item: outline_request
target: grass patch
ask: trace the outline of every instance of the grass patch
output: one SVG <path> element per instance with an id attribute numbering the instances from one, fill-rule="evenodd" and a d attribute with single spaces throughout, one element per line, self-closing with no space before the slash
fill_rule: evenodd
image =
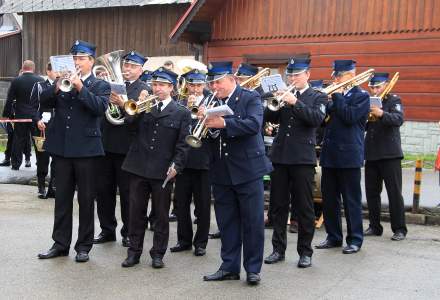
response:
<path id="1" fill-rule="evenodd" d="M 0 145 L 0 152 L 4 152 L 6 148 L 7 147 L 1 144 Z"/>
<path id="2" fill-rule="evenodd" d="M 415 163 L 417 159 L 422 159 L 423 161 L 423 167 L 427 169 L 431 169 L 435 166 L 434 165 L 437 155 L 435 154 L 418 154 L 404 153 L 404 158 L 402 162 L 402 166 L 405 167 L 415 167 Z"/>

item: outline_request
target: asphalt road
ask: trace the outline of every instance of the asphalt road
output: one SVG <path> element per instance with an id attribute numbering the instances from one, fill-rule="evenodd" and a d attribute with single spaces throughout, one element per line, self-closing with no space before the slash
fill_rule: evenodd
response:
<path id="1" fill-rule="evenodd" d="M 150 258 L 144 252 L 140 264 L 133 268 L 124 269 L 119 266 L 126 256 L 126 249 L 121 246 L 120 236 L 117 242 L 94 246 L 90 254 L 91 258 L 87 263 L 79 264 L 74 261 L 75 251 L 71 250 L 70 256 L 48 260 L 37 260 L 37 253 L 52 246 L 51 233 L 53 222 L 53 200 L 40 200 L 36 198 L 36 187 L 2 184 L 0 190 L 0 299 L 124 299 L 243 299 L 375 299 L 440 299 L 440 228 L 410 225 L 407 241 L 399 242 L 390 241 L 391 233 L 389 224 L 384 224 L 385 229 L 384 236 L 367 239 L 361 251 L 354 255 L 343 255 L 340 249 L 316 250 L 313 259 L 313 268 L 297 269 L 296 234 L 288 234 L 288 249 L 285 262 L 275 265 L 263 265 L 261 285 L 254 287 L 246 286 L 244 269 L 241 281 L 209 283 L 202 281 L 202 276 L 216 271 L 220 263 L 220 240 L 210 240 L 205 257 L 194 257 L 191 252 L 177 253 L 167 253 L 164 259 L 165 269 L 155 270 L 150 267 Z M 265 256 L 271 253 L 271 230 L 266 230 Z M 170 247 L 176 243 L 176 223 L 171 223 Z M 324 229 L 316 231 L 314 244 L 325 238 Z M 147 231 L 144 248 L 149 249 L 152 243 L 152 233 Z M 77 224 L 77 207 L 75 203 L 74 233 L 73 242 L 76 238 Z M 100 232 L 97 220 L 95 232 Z M 212 219 L 212 228 L 217 227 Z"/>

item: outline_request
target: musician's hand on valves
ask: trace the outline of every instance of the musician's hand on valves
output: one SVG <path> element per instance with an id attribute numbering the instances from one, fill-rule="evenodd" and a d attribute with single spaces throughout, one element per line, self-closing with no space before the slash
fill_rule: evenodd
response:
<path id="1" fill-rule="evenodd" d="M 379 117 L 379 118 L 383 116 L 383 111 L 380 107 L 376 106 L 372 106 L 371 109 L 371 114 L 375 116 L 375 117 Z"/>
<path id="2" fill-rule="evenodd" d="M 42 121 L 44 120 L 40 120 L 37 122 L 37 126 L 40 131 L 44 131 L 46 128 L 46 126 L 44 122 Z"/>
<path id="3" fill-rule="evenodd" d="M 291 105 L 295 105 L 297 100 L 296 96 L 292 93 L 288 93 L 285 95 L 285 92 L 281 92 L 277 92 L 276 95 L 278 97 L 284 95 L 284 96 L 282 99 L 286 104 Z"/>
<path id="4" fill-rule="evenodd" d="M 110 95 L 110 101 L 111 103 L 116 105 L 120 107 L 123 107 L 124 105 L 124 99 L 119 95 L 112 91 Z"/>
<path id="5" fill-rule="evenodd" d="M 265 128 L 265 134 L 268 136 L 272 136 L 274 128 L 270 125 L 267 125 Z"/>
<path id="6" fill-rule="evenodd" d="M 149 96 L 149 92 L 146 90 L 142 90 L 139 95 L 138 100 L 138 101 L 142 101 L 144 100 Z"/>
<path id="7" fill-rule="evenodd" d="M 72 73 L 69 78 L 75 88 L 78 92 L 82 90 L 83 84 L 80 78 L 79 73 L 80 75 L 79 71 L 76 73 Z"/>
<path id="8" fill-rule="evenodd" d="M 224 118 L 219 116 L 212 116 L 214 117 L 209 117 L 206 121 L 205 125 L 209 128 L 214 128 L 218 129 L 225 128 L 226 126 Z"/>
<path id="9" fill-rule="evenodd" d="M 206 107 L 204 105 L 200 105 L 202 106 L 199 106 L 198 110 L 197 117 L 199 120 L 204 118 L 205 116 Z"/>

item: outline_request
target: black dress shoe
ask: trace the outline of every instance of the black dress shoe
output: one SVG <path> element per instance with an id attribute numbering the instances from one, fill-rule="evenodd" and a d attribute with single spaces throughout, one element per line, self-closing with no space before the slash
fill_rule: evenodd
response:
<path id="1" fill-rule="evenodd" d="M 285 256 L 276 251 L 274 251 L 274 252 L 264 259 L 264 263 L 269 264 L 273 264 L 278 262 L 283 261 L 285 260 Z"/>
<path id="2" fill-rule="evenodd" d="M 96 237 L 93 241 L 94 244 L 101 244 L 103 243 L 116 241 L 116 239 L 115 235 L 105 235 L 101 233 L 100 233 L 97 238 Z"/>
<path id="3" fill-rule="evenodd" d="M 80 263 L 85 262 L 87 262 L 89 260 L 89 256 L 87 252 L 85 251 L 79 251 L 76 256 L 75 259 L 75 261 Z"/>
<path id="4" fill-rule="evenodd" d="M 51 198 L 55 198 L 55 191 L 54 189 L 50 189 L 50 187 L 47 191 L 46 196 L 45 194 L 45 199 Z"/>
<path id="5" fill-rule="evenodd" d="M 340 247 L 342 246 L 342 242 L 333 242 L 327 239 L 320 243 L 321 244 L 315 245 L 316 250 L 317 249 L 328 249 L 333 248 Z"/>
<path id="6" fill-rule="evenodd" d="M 194 254 L 196 256 L 204 256 L 206 253 L 206 249 L 201 247 L 197 247 L 196 249 L 195 247 Z"/>
<path id="7" fill-rule="evenodd" d="M 25 162 L 25 166 L 26 168 L 30 168 L 31 167 L 31 163 L 30 160 L 26 160 Z"/>
<path id="8" fill-rule="evenodd" d="M 10 160 L 8 160 L 4 159 L 0 164 L 0 166 L 10 166 Z"/>
<path id="9" fill-rule="evenodd" d="M 229 271 L 218 270 L 218 271 L 210 275 L 207 275 L 203 277 L 203 280 L 206 281 L 214 281 L 233 280 L 238 280 L 240 279 L 240 275 L 237 273 L 227 272 Z"/>
<path id="10" fill-rule="evenodd" d="M 177 217 L 175 213 L 170 213 L 169 218 L 169 222 L 175 222 L 177 221 Z"/>
<path id="11" fill-rule="evenodd" d="M 208 235 L 209 239 L 219 239 L 220 237 L 220 233 L 219 231 L 214 233 L 209 233 Z"/>
<path id="12" fill-rule="evenodd" d="M 154 257 L 156 258 L 152 258 L 152 267 L 156 269 L 163 268 L 164 266 L 164 262 L 163 264 L 162 258 L 158 257 Z"/>
<path id="13" fill-rule="evenodd" d="M 311 262 L 311 256 L 301 255 L 297 265 L 299 269 L 300 268 L 306 268 L 311 267 L 312 263 Z"/>
<path id="14" fill-rule="evenodd" d="M 255 273 L 247 273 L 247 277 L 246 280 L 249 285 L 258 285 L 260 283 L 261 279 L 259 274 Z"/>
<path id="15" fill-rule="evenodd" d="M 406 237 L 406 235 L 402 232 L 399 231 L 395 232 L 391 238 L 391 240 L 396 241 L 400 241 L 405 239 Z"/>
<path id="16" fill-rule="evenodd" d="M 19 167 L 17 166 L 12 166 L 11 169 L 15 171 L 18 171 L 19 169 Z"/>
<path id="17" fill-rule="evenodd" d="M 123 237 L 122 240 L 122 246 L 125 247 L 130 247 L 130 241 L 128 237 Z"/>
<path id="18" fill-rule="evenodd" d="M 382 234 L 382 233 L 375 231 L 372 227 L 368 227 L 364 232 L 364 236 L 381 236 Z"/>
<path id="19" fill-rule="evenodd" d="M 47 199 L 46 194 L 44 187 L 40 188 L 38 190 L 38 198 L 41 199 Z"/>
<path id="20" fill-rule="evenodd" d="M 355 245 L 347 245 L 347 246 L 343 248 L 342 253 L 345 254 L 353 254 L 358 252 L 359 250 L 360 252 L 360 247 L 359 247 Z"/>
<path id="21" fill-rule="evenodd" d="M 122 262 L 121 266 L 125 268 L 132 267 L 137 264 L 139 263 L 139 257 L 133 256 L 129 256 Z"/>
<path id="22" fill-rule="evenodd" d="M 193 224 L 198 224 L 198 218 L 195 218 L 193 222 Z"/>
<path id="23" fill-rule="evenodd" d="M 264 225 L 264 227 L 268 229 L 273 228 L 273 224 L 272 221 L 271 221 L 268 219 L 266 219 Z"/>
<path id="24" fill-rule="evenodd" d="M 175 245 L 175 246 L 170 248 L 170 251 L 173 252 L 180 252 L 190 250 L 192 249 L 192 246 L 190 245 L 185 245 L 179 242 Z"/>
<path id="25" fill-rule="evenodd" d="M 52 248 L 45 252 L 38 254 L 38 258 L 41 259 L 49 259 L 62 256 L 68 256 L 69 252 L 68 250 L 61 250 L 54 248 Z"/>

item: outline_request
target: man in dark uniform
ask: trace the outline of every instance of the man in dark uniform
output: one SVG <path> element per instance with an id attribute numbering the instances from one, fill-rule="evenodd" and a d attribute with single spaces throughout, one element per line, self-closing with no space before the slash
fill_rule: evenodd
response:
<path id="1" fill-rule="evenodd" d="M 320 159 L 322 170 L 322 179 L 321 183 L 322 191 L 324 220 L 327 234 L 327 238 L 315 248 L 324 249 L 342 246 L 341 201 L 342 197 L 347 224 L 347 233 L 346 240 L 347 246 L 343 248 L 343 254 L 350 254 L 358 252 L 362 245 L 363 240 L 361 190 L 360 182 L 361 178 L 361 169 L 364 159 L 364 132 L 369 110 L 369 94 L 357 86 L 347 90 L 341 90 L 332 94 L 327 110 L 330 119 L 326 125 Z M 334 65 L 334 73 L 335 83 L 341 83 L 351 79 L 355 76 L 355 61 L 349 60 L 335 60 Z"/>
<path id="2" fill-rule="evenodd" d="M 187 161 L 184 169 L 181 174 L 177 175 L 175 186 L 175 195 L 177 202 L 177 233 L 178 241 L 176 246 L 170 248 L 171 252 L 178 252 L 192 249 L 192 243 L 194 246 L 194 256 L 205 256 L 210 224 L 210 214 L 211 192 L 209 178 L 209 165 L 210 161 L 209 150 L 209 146 L 205 141 L 200 148 L 191 148 L 188 153 Z M 183 74 L 188 90 L 189 97 L 183 100 L 183 105 L 187 106 L 198 105 L 203 105 L 202 101 L 206 100 L 203 92 L 206 85 L 206 75 L 195 69 Z M 190 205 L 193 198 L 197 220 L 197 230 L 193 238 L 193 234 Z M 197 118 L 192 120 L 192 128 L 195 127 L 198 121 Z"/>
<path id="3" fill-rule="evenodd" d="M 133 128 L 128 124 L 115 125 L 109 122 L 106 117 L 102 119 L 102 127 L 103 133 L 102 138 L 105 155 L 100 159 L 98 164 L 99 174 L 98 178 L 97 211 L 98 217 L 100 222 L 101 232 L 94 241 L 95 244 L 103 243 L 116 240 L 116 236 L 115 232 L 117 225 L 117 221 L 115 216 L 116 200 L 116 190 L 119 189 L 122 225 L 121 232 L 123 246 L 128 247 L 129 242 L 128 238 L 129 196 L 129 174 L 121 169 L 122 164 L 126 156 L 135 133 Z M 147 85 L 139 79 L 142 72 L 142 66 L 147 60 L 144 56 L 134 50 L 123 56 L 122 73 L 125 81 L 128 99 L 137 101 L 142 91 L 147 91 Z M 118 106 L 120 111 L 124 112 L 124 99 L 116 93 L 112 92 L 110 98 L 110 102 Z"/>
<path id="4" fill-rule="evenodd" d="M 47 252 L 39 254 L 39 259 L 45 259 L 68 255 L 72 236 L 72 220 L 73 200 L 76 186 L 79 209 L 79 221 L 78 238 L 75 246 L 77 262 L 85 262 L 89 260 L 88 254 L 93 245 L 94 225 L 94 202 L 96 195 L 96 182 L 97 174 L 96 169 L 98 157 L 104 155 L 101 137 L 100 124 L 107 108 L 110 94 L 110 86 L 107 82 L 95 78 L 92 73 L 96 47 L 91 43 L 77 40 L 70 50 L 79 74 L 71 74 L 69 78 L 74 88 L 68 92 L 61 92 L 60 87 L 61 79 L 41 94 L 40 99 L 42 106 L 55 108 L 55 117 L 46 137 L 44 149 L 56 158 L 57 189 L 55 203 L 55 219 L 52 237 L 55 243 Z"/>
<path id="5" fill-rule="evenodd" d="M 391 228 L 394 234 L 391 239 L 397 241 L 404 240 L 407 233 L 405 220 L 404 203 L 402 193 L 402 174 L 401 161 L 403 157 L 400 135 L 400 127 L 404 122 L 402 101 L 399 96 L 392 94 L 388 94 L 383 98 L 382 107 L 376 105 L 372 105 L 370 114 L 377 120 L 367 122 L 367 133 L 365 139 L 365 185 L 369 214 L 370 225 L 363 235 L 368 236 L 374 235 L 381 236 L 384 229 L 380 223 L 381 201 L 381 193 L 384 181 L 387 192 L 389 201 L 389 210 L 391 218 Z M 373 96 L 379 96 L 387 86 L 389 82 L 389 73 L 376 73 L 370 81 L 369 86 Z"/>
<path id="6" fill-rule="evenodd" d="M 284 260 L 287 244 L 286 225 L 288 218 L 290 200 L 289 193 L 293 199 L 292 204 L 295 208 L 298 224 L 298 235 L 297 250 L 300 257 L 298 267 L 303 268 L 310 267 L 313 252 L 311 244 L 313 238 L 315 225 L 315 218 L 313 202 L 313 184 L 316 161 L 315 147 L 316 143 L 316 128 L 320 126 L 325 117 L 325 108 L 327 101 L 326 95 L 311 88 L 307 82 L 310 76 L 310 58 L 291 58 L 287 67 L 286 72 L 289 84 L 294 84 L 296 92 L 287 94 L 282 100 L 286 104 L 279 111 L 272 111 L 268 108 L 265 109 L 265 120 L 280 124 L 279 131 L 273 142 L 270 155 L 274 170 L 271 174 L 271 190 L 272 220 L 274 229 L 272 239 L 273 253 L 265 259 L 265 263 L 272 264 Z"/>
<path id="7" fill-rule="evenodd" d="M 152 76 L 153 72 L 148 70 L 144 70 L 142 74 L 139 79 L 147 84 L 149 93 L 151 92 L 151 84 Z"/>
<path id="8" fill-rule="evenodd" d="M 51 63 L 49 62 L 46 67 L 47 81 L 37 83 L 34 87 L 31 94 L 31 104 L 35 112 L 33 119 L 34 124 L 36 124 L 35 133 L 36 136 L 41 136 L 44 131 L 50 127 L 50 123 L 54 115 L 54 108 L 46 108 L 40 104 L 40 95 L 43 91 L 48 89 L 53 85 L 56 78 L 56 74 L 52 69 Z M 36 145 L 35 147 L 37 170 L 38 192 L 38 198 L 42 199 L 55 198 L 55 162 L 48 152 L 44 151 L 38 151 Z M 49 163 L 50 165 L 50 179 L 48 189 L 46 194 L 46 176 L 48 175 Z"/>
<path id="9" fill-rule="evenodd" d="M 208 79 L 212 91 L 217 93 L 217 97 L 221 103 L 228 105 L 234 114 L 223 117 L 217 116 L 208 118 L 205 125 L 209 128 L 220 129 L 220 134 L 214 141 L 212 147 L 213 162 L 210 169 L 213 187 L 216 217 L 221 235 L 221 257 L 223 262 L 218 271 L 213 274 L 204 277 L 204 281 L 238 280 L 240 276 L 242 248 L 244 257 L 243 264 L 247 274 L 247 282 L 252 285 L 260 283 L 260 272 L 263 260 L 264 240 L 264 221 L 263 176 L 273 170 L 268 159 L 265 155 L 264 143 L 261 133 L 263 118 L 263 112 L 260 95 L 256 92 L 243 89 L 236 84 L 232 71 L 232 62 L 212 62 L 208 68 Z"/>
<path id="10" fill-rule="evenodd" d="M 189 145 L 185 143 L 185 138 L 189 133 L 189 128 L 191 119 L 189 111 L 172 100 L 171 93 L 177 80 L 177 74 L 162 67 L 154 72 L 152 82 L 153 93 L 158 97 L 157 105 L 153 107 L 150 113 L 143 113 L 135 117 L 133 122 L 137 122 L 137 134 L 131 145 L 130 149 L 123 164 L 122 169 L 130 173 L 130 198 L 129 233 L 130 245 L 128 249 L 128 256 L 122 264 L 123 267 L 131 267 L 138 263 L 143 250 L 145 231 L 145 217 L 148 207 L 148 200 L 151 194 L 155 214 L 153 244 L 150 253 L 153 268 L 162 268 L 164 264 L 162 259 L 167 249 L 169 236 L 169 217 L 171 184 L 164 182 L 166 178 L 170 179 L 183 170 Z"/>
<path id="11" fill-rule="evenodd" d="M 7 97 L 3 113 L 3 117 L 22 119 L 31 119 L 34 115 L 34 111 L 30 103 L 30 95 L 35 83 L 44 81 L 43 78 L 34 74 L 35 66 L 34 62 L 29 60 L 24 60 L 22 67 L 22 74 L 13 80 L 8 91 Z M 28 146 L 29 148 L 29 156 L 25 158 L 26 162 L 25 166 L 30 168 L 30 142 L 32 127 L 32 122 L 27 123 L 15 123 L 12 146 L 11 161 L 11 166 L 12 170 L 19 170 L 23 159 L 23 153 Z M 15 113 L 15 117 L 13 114 L 13 109 Z M 15 99 L 15 106 L 13 103 Z"/>

